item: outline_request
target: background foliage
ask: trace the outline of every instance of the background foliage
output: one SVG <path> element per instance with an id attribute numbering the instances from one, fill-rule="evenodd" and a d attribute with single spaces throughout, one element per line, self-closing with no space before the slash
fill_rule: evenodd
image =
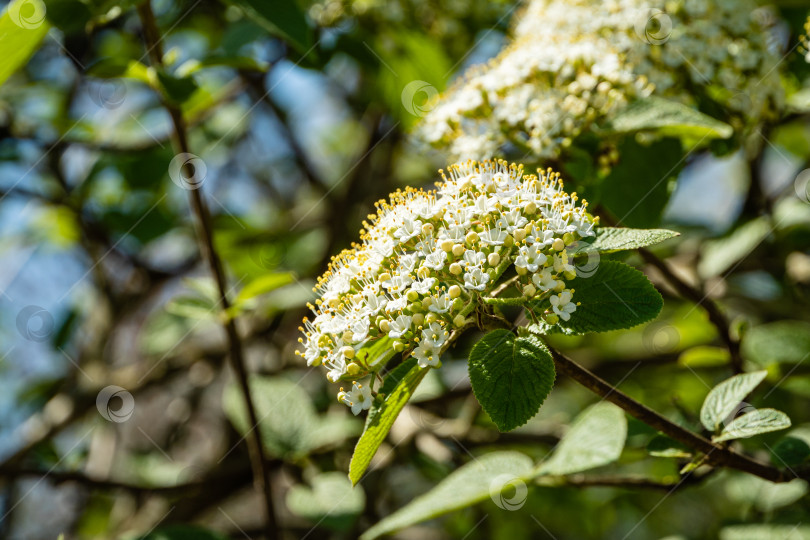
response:
<path id="1" fill-rule="evenodd" d="M 0 24 L 0 305 L 0 419 L 1 535 L 8 538 L 193 538 L 262 537 L 262 501 L 254 488 L 244 435 L 249 425 L 235 388 L 220 319 L 236 315 L 257 404 L 283 538 L 371 537 L 458 507 L 445 518 L 404 530 L 402 538 L 702 538 L 797 538 L 808 536 L 806 482 L 775 484 L 723 469 L 689 485 L 674 484 L 688 453 L 637 421 L 599 405 L 587 391 L 561 376 L 536 417 L 525 426 L 505 434 L 479 409 L 467 376 L 467 357 L 479 334 L 462 340 L 422 382 L 358 487 L 351 491 L 346 472 L 362 422 L 332 400 L 336 390 L 292 355 L 312 285 L 332 254 L 349 245 L 374 201 L 405 185 L 430 185 L 445 158 L 413 144 L 406 135 L 457 73 L 494 55 L 503 44 L 515 3 L 400 0 L 393 3 L 334 1 L 315 3 L 159 0 L 153 3 L 165 67 L 151 70 L 136 3 L 66 0 L 10 5 Z M 642 205 L 639 200 L 672 166 L 671 141 L 622 149 L 633 169 L 616 168 L 603 189 L 605 206 L 629 211 L 626 225 L 669 227 L 683 233 L 653 249 L 700 297 L 691 299 L 646 258 L 626 253 L 601 257 L 621 259 L 643 270 L 664 296 L 663 313 L 647 326 L 598 334 L 552 336 L 552 344 L 631 396 L 679 423 L 699 427 L 701 406 L 711 387 L 730 376 L 729 360 L 738 344 L 747 371 L 765 370 L 765 382 L 746 399 L 752 409 L 777 408 L 792 417 L 793 429 L 735 443 L 765 462 L 800 469 L 810 453 L 809 370 L 810 215 L 807 75 L 799 41 L 807 8 L 786 1 L 772 7 L 792 106 L 779 121 L 756 132 L 755 155 L 713 156 L 707 149 L 689 154 L 680 173 Z M 233 307 L 227 315 L 218 312 L 216 290 L 197 245 L 186 176 L 173 170 L 172 123 L 165 104 L 181 109 L 203 194 L 212 212 L 215 248 L 224 261 Z M 488 470 L 496 465 L 528 481 L 492 496 Z M 728 324 L 720 330 L 705 309 L 707 299 L 718 306 Z M 403 513 L 394 512 L 444 479 L 446 483 Z M 649 485 L 611 484 L 610 478 L 655 478 Z M 599 466 L 600 483 L 575 472 Z M 563 435 L 596 440 L 558 444 Z M 567 164 L 572 177 L 587 161 Z M 575 448 L 600 449 L 582 456 Z"/>

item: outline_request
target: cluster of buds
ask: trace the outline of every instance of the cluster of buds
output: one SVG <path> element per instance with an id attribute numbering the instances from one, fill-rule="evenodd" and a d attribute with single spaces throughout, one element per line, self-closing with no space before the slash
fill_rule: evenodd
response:
<path id="1" fill-rule="evenodd" d="M 378 201 L 376 214 L 370 216 L 361 233 L 361 241 L 333 258 L 328 271 L 318 279 L 312 320 L 304 319 L 301 355 L 309 365 L 324 365 L 329 381 L 352 380 L 354 386 L 347 392 L 342 389 L 337 398 L 357 413 L 370 407 L 372 401 L 371 384 L 356 382 L 383 367 L 367 365 L 358 352 L 384 338 L 392 349 L 414 357 L 421 368 L 440 367 L 440 357 L 455 330 L 470 324 L 471 316 L 512 265 L 517 273 L 515 285 L 527 302 L 547 300 L 548 309 L 541 315 L 549 325 L 569 319 L 576 310 L 573 291 L 565 286 L 576 275 L 566 248 L 583 237 L 592 236 L 596 219 L 586 212 L 586 202 L 564 192 L 561 178 L 551 171 L 538 171 L 538 175 L 524 175 L 522 167 L 502 161 L 466 162 L 450 166 L 435 191 L 408 189 L 391 194 L 390 201 Z"/>

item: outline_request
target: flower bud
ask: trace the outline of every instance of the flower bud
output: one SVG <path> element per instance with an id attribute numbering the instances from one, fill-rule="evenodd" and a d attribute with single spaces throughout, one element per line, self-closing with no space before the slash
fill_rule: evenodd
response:
<path id="1" fill-rule="evenodd" d="M 428 310 L 433 303 L 435 299 L 431 296 L 426 296 L 422 301 L 422 307 L 424 310 Z"/>
<path id="2" fill-rule="evenodd" d="M 462 273 L 462 268 L 460 264 L 456 263 L 452 263 L 449 268 L 450 273 L 454 275 L 458 275 Z"/>
<path id="3" fill-rule="evenodd" d="M 390 323 L 388 319 L 384 319 L 378 323 L 378 328 L 379 326 L 380 331 L 387 334 L 390 330 Z"/>
<path id="4" fill-rule="evenodd" d="M 421 266 L 417 271 L 417 276 L 420 278 L 424 279 L 430 276 L 430 270 L 429 268 L 425 266 Z"/>
<path id="5" fill-rule="evenodd" d="M 422 225 L 421 229 L 422 233 L 426 236 L 431 236 L 433 232 L 434 228 L 433 224 L 430 223 L 426 223 Z"/>
<path id="6" fill-rule="evenodd" d="M 408 301 L 413 302 L 417 301 L 419 298 L 419 294 L 416 290 L 412 289 L 409 289 L 406 295 Z"/>
<path id="7" fill-rule="evenodd" d="M 354 376 L 361 372 L 362 369 L 360 365 L 354 362 L 351 363 L 347 365 L 347 372 L 350 376 Z"/>
<path id="8" fill-rule="evenodd" d="M 391 274 L 387 272 L 383 272 L 379 274 L 378 279 L 380 282 L 384 282 L 390 280 L 391 278 Z"/>
<path id="9" fill-rule="evenodd" d="M 566 232 L 563 236 L 563 241 L 566 245 L 570 245 L 575 242 L 575 238 L 573 234 L 569 232 Z"/>
<path id="10" fill-rule="evenodd" d="M 463 255 L 466 249 L 464 245 L 460 244 L 455 244 L 452 248 L 452 252 L 454 256 L 458 257 Z"/>
<path id="11" fill-rule="evenodd" d="M 355 354 L 355 351 L 353 347 L 349 346 L 345 346 L 340 349 L 340 351 L 343 355 L 344 356 L 349 359 L 354 358 Z"/>
<path id="12" fill-rule="evenodd" d="M 444 239 L 440 244 L 441 249 L 446 252 L 450 252 L 453 248 L 453 241 L 449 239 Z"/>
<path id="13" fill-rule="evenodd" d="M 526 237 L 526 231 L 523 229 L 516 229 L 513 234 L 513 236 L 516 242 L 522 242 Z"/>
<path id="14" fill-rule="evenodd" d="M 509 235 L 508 234 L 504 240 L 504 246 L 507 247 L 511 247 L 513 244 L 514 246 L 514 240 L 513 236 Z"/>
<path id="15" fill-rule="evenodd" d="M 529 215 L 533 214 L 537 211 L 537 207 L 535 202 L 531 201 L 524 207 L 524 212 Z"/>
<path id="16" fill-rule="evenodd" d="M 537 292 L 535 287 L 531 284 L 530 284 L 523 288 L 523 295 L 529 298 L 531 298 L 535 296 L 536 292 Z"/>
<path id="17" fill-rule="evenodd" d="M 497 253 L 493 252 L 488 255 L 487 260 L 487 261 L 489 265 L 494 267 L 498 265 L 500 261 L 500 255 Z"/>
<path id="18" fill-rule="evenodd" d="M 342 340 L 347 343 L 352 341 L 353 339 L 353 332 L 349 330 L 347 330 L 343 333 L 342 338 Z"/>
<path id="19" fill-rule="evenodd" d="M 406 349 L 406 345 L 403 342 L 399 341 L 395 341 L 393 344 L 392 348 L 397 352 L 402 352 Z"/>
<path id="20" fill-rule="evenodd" d="M 461 294 L 461 288 L 457 285 L 452 285 L 448 290 L 449 298 L 454 299 L 458 298 Z"/>
<path id="21" fill-rule="evenodd" d="M 471 245 L 472 245 L 478 242 L 479 238 L 478 234 L 474 231 L 469 231 L 465 237 L 465 242 Z"/>
<path id="22" fill-rule="evenodd" d="M 562 280 L 557 280 L 554 290 L 556 292 L 562 292 L 565 288 L 565 284 Z"/>
<path id="23" fill-rule="evenodd" d="M 526 275 L 528 271 L 526 267 L 518 267 L 516 266 L 515 268 L 518 275 Z"/>
<path id="24" fill-rule="evenodd" d="M 421 313 L 417 313 L 413 315 L 412 320 L 413 325 L 417 327 L 422 326 L 425 320 L 425 316 Z"/>
<path id="25" fill-rule="evenodd" d="M 549 324 L 553 325 L 558 323 L 559 322 L 559 318 L 556 314 L 550 313 L 552 314 L 547 314 L 545 317 L 545 321 Z"/>
<path id="26" fill-rule="evenodd" d="M 456 327 L 460 328 L 460 327 L 464 326 L 465 322 L 466 322 L 466 318 L 460 314 L 453 319 L 453 323 Z"/>
<path id="27" fill-rule="evenodd" d="M 552 244 L 552 248 L 556 251 L 561 251 L 565 249 L 565 245 L 564 241 L 560 238 L 555 238 Z"/>
<path id="28" fill-rule="evenodd" d="M 428 315 L 424 317 L 424 322 L 429 325 L 430 324 L 437 321 L 438 317 L 436 313 L 430 312 L 432 313 L 428 313 Z"/>

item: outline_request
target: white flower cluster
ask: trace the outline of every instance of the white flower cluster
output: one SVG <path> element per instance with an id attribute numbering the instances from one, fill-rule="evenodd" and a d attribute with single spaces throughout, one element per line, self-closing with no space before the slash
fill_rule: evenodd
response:
<path id="1" fill-rule="evenodd" d="M 548 170 L 524 176 L 522 167 L 502 161 L 467 162 L 450 166 L 435 192 L 410 189 L 392 194 L 390 200 L 377 202 L 377 214 L 370 216 L 361 235 L 362 242 L 334 257 L 327 272 L 317 280 L 320 298 L 311 306 L 315 318 L 304 321 L 301 356 L 311 365 L 325 365 L 329 381 L 360 379 L 383 366 L 369 366 L 357 351 L 385 338 L 392 349 L 415 357 L 420 368 L 437 367 L 454 330 L 470 324 L 470 315 L 481 306 L 481 297 L 494 289 L 502 275 L 514 264 L 516 276 L 515 286 L 527 300 L 548 300 L 548 309 L 541 315 L 549 325 L 570 318 L 575 311 L 574 291 L 566 288 L 566 281 L 577 276 L 565 248 L 581 238 L 594 235 L 593 228 L 597 220 L 586 212 L 586 202 L 564 192 L 559 175 Z M 337 398 L 356 413 L 371 406 L 371 387 L 355 381 L 350 392 L 341 391 Z"/>
<path id="2" fill-rule="evenodd" d="M 636 100 L 652 94 L 695 106 L 697 99 L 716 102 L 717 114 L 742 134 L 781 107 L 783 93 L 777 68 L 778 58 L 768 49 L 766 33 L 759 26 L 753 12 L 755 5 L 749 0 L 533 0 L 517 18 L 514 42 L 486 66 L 473 67 L 460 82 L 453 86 L 426 117 L 417 135 L 427 143 L 448 150 L 456 158 L 491 156 L 509 144 L 542 158 L 557 157 L 574 139 Z"/>

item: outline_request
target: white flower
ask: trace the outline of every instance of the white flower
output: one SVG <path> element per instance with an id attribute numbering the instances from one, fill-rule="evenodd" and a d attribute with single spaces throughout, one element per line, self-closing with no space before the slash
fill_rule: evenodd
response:
<path id="1" fill-rule="evenodd" d="M 478 267 L 474 267 L 471 271 L 464 274 L 464 287 L 470 289 L 482 291 L 486 288 L 486 285 L 490 278 L 489 274 L 483 271 Z"/>
<path id="2" fill-rule="evenodd" d="M 576 311 L 576 305 L 572 301 L 572 295 L 570 291 L 565 290 L 559 295 L 551 295 L 550 300 L 553 312 L 557 315 L 564 321 L 570 320 L 572 313 Z"/>
<path id="3" fill-rule="evenodd" d="M 541 272 L 535 273 L 532 277 L 532 281 L 539 291 L 544 292 L 553 289 L 557 286 L 558 281 L 554 278 L 552 268 L 544 268 Z"/>
<path id="4" fill-rule="evenodd" d="M 417 359 L 417 363 L 420 368 L 425 368 L 429 366 L 434 367 L 439 365 L 440 357 L 438 351 L 429 345 L 425 344 L 421 344 L 413 350 L 413 356 Z"/>
<path id="5" fill-rule="evenodd" d="M 436 349 L 440 349 L 444 344 L 449 336 L 449 332 L 442 327 L 442 325 L 437 322 L 433 322 L 426 328 L 422 330 L 422 344 L 426 344 Z"/>
<path id="6" fill-rule="evenodd" d="M 441 270 L 444 268 L 447 257 L 447 253 L 440 249 L 434 251 L 425 257 L 424 265 L 434 270 Z"/>
<path id="7" fill-rule="evenodd" d="M 518 251 L 519 254 L 516 258 L 514 263 L 516 267 L 525 268 L 532 273 L 537 272 L 539 268 L 543 266 L 547 260 L 547 256 L 543 253 L 540 244 L 535 244 L 531 246 L 521 246 Z"/>
<path id="8" fill-rule="evenodd" d="M 393 339 L 401 338 L 406 333 L 410 330 L 412 320 L 412 316 L 400 315 L 390 323 L 390 329 L 388 336 Z"/>
<path id="9" fill-rule="evenodd" d="M 440 314 L 446 313 L 451 309 L 453 301 L 448 294 L 443 294 L 433 299 L 433 300 L 429 307 L 429 311 Z"/>
<path id="10" fill-rule="evenodd" d="M 479 252 L 472 250 L 466 250 L 463 255 L 463 261 L 468 269 L 480 267 L 484 264 L 486 260 L 486 256 L 483 252 Z"/>
<path id="11" fill-rule="evenodd" d="M 479 235 L 481 242 L 487 245 L 496 246 L 503 245 L 508 235 L 506 231 L 502 230 L 498 227 L 486 230 Z"/>
<path id="12" fill-rule="evenodd" d="M 394 231 L 394 237 L 398 239 L 400 243 L 405 243 L 407 242 L 421 233 L 422 222 L 419 219 L 413 220 L 409 218 L 405 218 L 402 224 L 398 229 Z"/>
<path id="13" fill-rule="evenodd" d="M 371 394 L 371 388 L 367 385 L 359 383 L 355 381 L 350 391 L 345 393 L 342 388 L 338 396 L 338 400 L 351 408 L 352 413 L 356 416 L 363 410 L 369 409 L 373 402 Z"/>
<path id="14" fill-rule="evenodd" d="M 435 278 L 430 277 L 423 279 L 414 281 L 411 285 L 411 290 L 415 291 L 419 294 L 423 296 L 428 294 L 430 290 L 436 282 Z"/>

